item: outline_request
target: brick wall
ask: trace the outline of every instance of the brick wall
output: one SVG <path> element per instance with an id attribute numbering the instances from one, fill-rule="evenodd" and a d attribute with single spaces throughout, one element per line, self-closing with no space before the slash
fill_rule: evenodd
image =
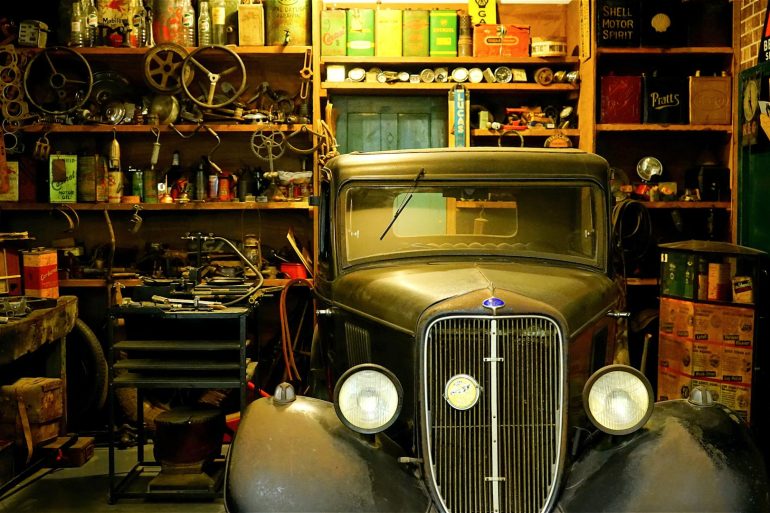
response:
<path id="1" fill-rule="evenodd" d="M 742 70 L 757 64 L 758 46 L 761 39 L 764 24 L 765 12 L 768 0 L 732 0 L 739 3 L 740 7 L 740 69 Z"/>

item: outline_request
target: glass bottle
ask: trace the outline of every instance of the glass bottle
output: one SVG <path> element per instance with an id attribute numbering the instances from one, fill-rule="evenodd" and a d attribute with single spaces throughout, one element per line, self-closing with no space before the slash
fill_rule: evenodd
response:
<path id="1" fill-rule="evenodd" d="M 80 1 L 76 0 L 72 4 L 72 10 L 70 22 L 70 31 L 69 46 L 74 47 L 81 47 L 84 45 L 83 16 Z"/>
<path id="2" fill-rule="evenodd" d="M 195 47 L 195 36 L 196 28 L 195 11 L 190 0 L 184 0 L 183 7 L 183 15 L 182 19 L 184 40 L 184 46 L 189 47 Z"/>
<path id="3" fill-rule="evenodd" d="M 225 5 L 224 0 L 212 0 L 211 7 L 211 25 L 212 37 L 211 35 L 212 44 L 219 45 L 226 45 L 225 18 Z"/>
<path id="4" fill-rule="evenodd" d="M 85 8 L 86 31 L 85 38 L 85 46 L 94 47 L 99 45 L 98 36 L 98 20 L 99 22 L 98 12 L 96 8 L 94 0 L 84 0 Z"/>
<path id="5" fill-rule="evenodd" d="M 206 46 L 211 45 L 211 18 L 209 12 L 209 6 L 207 0 L 202 0 L 199 5 L 198 30 L 198 46 Z"/>
<path id="6" fill-rule="evenodd" d="M 147 31 L 146 26 L 146 15 L 143 4 L 141 0 L 133 0 L 130 9 L 130 18 L 131 30 L 129 38 L 129 46 L 135 48 L 141 47 L 145 46 L 146 36 Z"/>

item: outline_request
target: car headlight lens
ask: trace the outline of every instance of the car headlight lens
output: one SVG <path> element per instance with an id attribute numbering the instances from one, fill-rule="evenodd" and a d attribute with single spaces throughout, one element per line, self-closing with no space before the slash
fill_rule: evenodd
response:
<path id="1" fill-rule="evenodd" d="M 335 409 L 340 420 L 351 429 L 360 433 L 370 434 L 382 431 L 389 427 L 397 418 L 402 406 L 403 391 L 400 383 L 394 374 L 383 367 L 372 364 L 364 364 L 352 368 L 345 372 L 336 385 L 334 395 Z"/>
<path id="2" fill-rule="evenodd" d="M 634 368 L 623 365 L 611 365 L 601 369 L 592 375 L 586 383 L 583 393 L 584 406 L 590 419 L 598 428 L 607 433 L 620 435 L 632 433 L 642 427 L 652 413 L 654 401 L 652 388 L 649 382 L 643 374 Z"/>

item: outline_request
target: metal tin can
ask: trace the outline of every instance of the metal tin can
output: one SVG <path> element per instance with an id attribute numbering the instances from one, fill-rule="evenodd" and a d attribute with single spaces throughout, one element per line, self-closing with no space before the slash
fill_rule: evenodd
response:
<path id="1" fill-rule="evenodd" d="M 310 45 L 311 34 L 310 23 L 311 4 L 310 0 L 267 0 L 265 4 L 266 10 L 267 45 L 276 45 L 305 46 Z"/>
<path id="2" fill-rule="evenodd" d="M 144 196 L 144 192 L 143 175 L 142 170 L 137 168 L 129 167 L 129 174 L 131 181 L 131 194 L 134 196 L 138 196 L 143 202 Z"/>

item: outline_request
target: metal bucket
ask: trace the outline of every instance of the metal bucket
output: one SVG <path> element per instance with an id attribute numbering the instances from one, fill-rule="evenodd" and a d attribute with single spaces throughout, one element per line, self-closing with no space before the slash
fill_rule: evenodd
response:
<path id="1" fill-rule="evenodd" d="M 266 0 L 265 4 L 267 36 L 266 45 L 309 46 L 311 43 L 311 33 L 310 22 L 311 4 L 310 0 Z"/>

